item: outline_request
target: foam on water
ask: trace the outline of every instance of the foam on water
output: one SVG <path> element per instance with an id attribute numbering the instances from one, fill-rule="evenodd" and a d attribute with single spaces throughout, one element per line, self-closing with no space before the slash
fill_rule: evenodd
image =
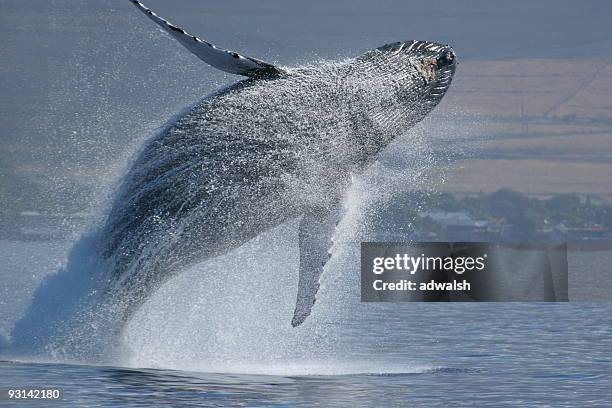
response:
<path id="1" fill-rule="evenodd" d="M 321 281 L 321 286 L 313 312 L 303 325 L 293 329 L 290 323 L 296 299 L 299 258 L 297 243 L 297 223 L 293 222 L 269 231 L 235 251 L 192 268 L 179 275 L 161 288 L 134 317 L 122 337 L 121 363 L 133 367 L 153 367 L 205 372 L 277 375 L 344 375 L 348 374 L 415 373 L 429 370 L 433 367 L 408 363 L 390 363 L 387 358 L 356 356 L 347 332 L 347 322 L 354 318 L 354 309 L 359 303 L 358 242 L 338 242 Z M 349 215 L 340 227 L 342 236 L 362 224 L 356 209 L 349 209 Z M 374 335 L 359 346 L 363 349 L 375 348 L 380 339 Z M 348 206 L 354 197 L 347 197 Z"/>
<path id="2" fill-rule="evenodd" d="M 319 361 L 315 359 L 304 362 L 298 361 L 280 363 L 276 362 L 255 364 L 249 363 L 227 364 L 221 367 L 211 367 L 203 368 L 197 365 L 193 366 L 181 367 L 182 370 L 201 372 L 207 372 L 219 374 L 236 374 L 259 375 L 289 377 L 298 376 L 335 376 L 358 375 L 405 375 L 426 373 L 436 371 L 438 367 L 423 365 L 396 365 L 383 361 L 361 361 L 331 360 Z"/>

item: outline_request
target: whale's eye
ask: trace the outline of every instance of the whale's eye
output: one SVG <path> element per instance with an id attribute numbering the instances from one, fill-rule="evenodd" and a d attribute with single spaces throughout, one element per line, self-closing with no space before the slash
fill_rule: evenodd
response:
<path id="1" fill-rule="evenodd" d="M 447 51 L 437 58 L 436 64 L 438 68 L 444 67 L 453 64 L 455 60 L 455 56 L 453 52 L 451 51 Z"/>

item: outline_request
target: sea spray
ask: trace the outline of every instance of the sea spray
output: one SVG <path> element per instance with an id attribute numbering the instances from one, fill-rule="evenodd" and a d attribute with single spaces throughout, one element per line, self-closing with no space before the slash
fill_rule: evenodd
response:
<path id="1" fill-rule="evenodd" d="M 427 148 L 414 141 L 410 147 L 401 144 L 393 151 L 405 158 L 414 154 L 411 166 L 386 179 L 387 167 L 375 166 L 363 176 L 354 178 L 354 187 L 344 198 L 345 216 L 338 227 L 331 258 L 322 277 L 319 299 L 312 315 L 298 328 L 291 327 L 289 320 L 294 306 L 299 256 L 297 241 L 297 219 L 264 233 L 237 249 L 214 259 L 197 264 L 167 282 L 133 317 L 122 336 L 123 347 L 122 364 L 137 367 L 160 367 L 199 371 L 272 374 L 316 374 L 396 369 L 405 372 L 411 371 L 409 367 L 381 367 L 372 356 L 369 362 L 350 364 L 353 345 L 349 327 L 355 326 L 359 308 L 359 244 L 361 240 L 373 238 L 371 224 L 377 207 L 390 199 L 391 194 L 385 192 L 401 186 L 426 187 L 429 177 L 413 178 L 430 170 L 430 159 L 424 162 L 417 159 Z M 367 340 L 374 351 L 379 348 L 377 335 Z M 415 135 L 411 132 L 403 140 L 412 140 Z M 375 186 L 375 179 L 386 181 Z"/>
<path id="2" fill-rule="evenodd" d="M 123 180 L 105 224 L 102 255 L 113 264 L 109 291 L 126 300 L 126 319 L 134 313 L 169 279 L 186 268 L 236 249 L 265 231 L 306 214 L 328 215 L 331 224 L 335 209 L 351 183 L 351 174 L 360 173 L 375 161 L 388 144 L 424 118 L 439 102 L 450 85 L 455 66 L 454 55 L 448 47 L 432 43 L 412 42 L 386 45 L 356 58 L 298 68 L 285 68 L 278 77 L 242 81 L 199 102 L 188 112 L 166 126 L 146 143 Z M 308 282 L 301 288 L 299 324 L 307 316 L 314 301 L 317 282 Z M 436 75 L 423 78 L 419 69 L 424 63 L 436 65 Z M 322 243 L 330 237 L 320 237 Z"/>
<path id="3" fill-rule="evenodd" d="M 21 319 L 16 322 L 11 334 L 11 353 L 30 356 L 46 356 L 58 359 L 82 359 L 86 361 L 100 360 L 102 351 L 95 344 L 105 343 L 101 339 L 109 332 L 100 326 L 105 320 L 100 295 L 105 283 L 105 272 L 106 267 L 99 257 L 99 236 L 91 233 L 78 240 L 70 252 L 65 265 L 56 272 L 45 277 L 35 292 L 32 302 Z"/>
<path id="4" fill-rule="evenodd" d="M 236 194 L 215 196 L 223 184 L 218 184 L 231 168 L 259 159 L 261 166 L 247 177 L 273 176 L 278 171 L 288 172 L 281 179 L 286 193 L 302 204 L 324 201 L 328 190 L 318 191 L 322 180 L 319 175 L 334 178 L 328 159 L 340 160 L 348 166 L 365 152 L 357 142 L 386 137 L 383 145 L 365 147 L 380 150 L 423 114 L 411 118 L 395 97 L 404 98 L 401 94 L 379 99 L 398 84 L 378 84 L 375 72 L 368 72 L 365 79 L 357 76 L 342 88 L 318 91 L 310 86 L 305 93 L 301 83 L 280 85 L 285 95 L 297 95 L 304 106 L 292 106 L 273 101 L 266 84 L 245 87 L 247 96 L 227 90 L 215 95 L 227 95 L 228 105 L 206 114 L 207 99 L 194 106 L 191 115 L 177 117 L 146 142 L 114 198 L 115 204 L 101 229 L 79 241 L 70 253 L 66 266 L 43 282 L 24 318 L 16 324 L 11 337 L 15 348 L 26 353 L 50 355 L 58 359 L 138 365 L 183 366 L 201 360 L 200 368 L 218 365 L 220 361 L 262 363 L 261 356 L 287 362 L 317 355 L 337 357 L 342 337 L 341 320 L 350 315 L 356 299 L 350 285 L 335 286 L 341 281 L 356 282 L 353 266 L 355 246 L 342 241 L 356 242 L 368 228 L 368 217 L 362 213 L 390 197 L 397 188 L 413 188 L 427 183 L 426 173 L 437 163 L 421 130 L 402 138 L 393 156 L 406 165 L 396 170 L 378 166 L 371 179 L 381 178 L 394 186 L 388 190 L 354 175 L 355 189 L 344 198 L 349 211 L 337 232 L 334 254 L 322 279 L 321 295 L 312 321 L 297 329 L 290 328 L 291 305 L 295 302 L 297 274 L 297 237 L 278 232 L 295 222 L 300 213 L 286 203 L 281 204 L 279 217 L 272 223 L 279 226 L 263 234 L 253 233 L 250 240 L 232 243 L 224 253 L 214 250 L 199 260 L 194 255 L 222 236 L 201 219 L 220 209 L 227 209 L 227 197 L 236 198 Z M 320 81 L 319 86 L 338 86 L 338 75 L 345 75 L 351 61 L 326 64 L 319 73 L 313 67 L 295 70 L 301 81 Z M 272 121 L 247 122 L 238 110 L 270 109 Z M 165 275 L 156 285 L 162 291 L 145 304 L 146 282 L 138 279 Z M 241 217 L 218 218 L 225 232 L 245 229 Z M 330 121 L 318 122 L 321 104 L 328 100 L 341 108 L 325 115 Z M 135 304 L 144 307 L 129 321 L 125 311 Z M 268 216 L 266 206 L 251 205 L 256 217 Z M 124 292 L 121 284 L 128 281 L 141 293 Z M 235 263 L 241 252 L 246 251 L 249 263 Z M 276 154 L 287 155 L 286 167 L 279 166 Z M 356 117 L 353 110 L 372 113 L 372 117 Z M 319 142 L 302 143 L 305 134 L 315 137 Z M 186 228 L 195 228 L 203 235 L 183 234 Z M 292 120 L 304 121 L 305 127 L 295 129 Z M 133 201 L 149 196 L 141 208 Z M 219 140 L 209 137 L 216 132 L 226 135 Z M 250 284 L 238 291 L 231 291 L 245 283 L 245 278 Z M 272 245 L 277 235 L 282 238 L 280 244 Z M 264 157 L 255 150 L 263 148 Z M 350 108 L 340 106 L 349 101 Z"/>
<path id="5" fill-rule="evenodd" d="M 119 334 L 116 310 L 123 307 L 103 302 L 101 295 L 110 266 L 102 262 L 99 255 L 99 233 L 90 233 L 79 240 L 70 252 L 65 266 L 45 280 L 35 294 L 33 303 L 13 331 L 11 353 L 22 357 L 136 366 L 170 367 L 203 371 L 216 370 L 231 371 L 250 370 L 262 372 L 269 363 L 281 371 L 310 367 L 313 373 L 326 364 L 313 363 L 318 359 L 347 360 L 342 346 L 350 336 L 346 331 L 346 321 L 358 318 L 359 313 L 358 242 L 377 238 L 372 224 L 380 209 L 394 195 L 410 189 L 429 189 L 439 182 L 440 166 L 447 162 L 445 155 L 434 155 L 432 147 L 455 121 L 453 116 L 426 121 L 398 139 L 383 159 L 364 174 L 353 179 L 353 188 L 344 196 L 345 216 L 338 228 L 332 256 L 322 277 L 319 300 L 310 320 L 297 329 L 290 328 L 289 319 L 295 300 L 298 260 L 296 220 L 270 230 L 238 249 L 222 256 L 193 266 L 165 284 Z M 457 137 L 465 137 L 474 127 L 455 128 Z"/>

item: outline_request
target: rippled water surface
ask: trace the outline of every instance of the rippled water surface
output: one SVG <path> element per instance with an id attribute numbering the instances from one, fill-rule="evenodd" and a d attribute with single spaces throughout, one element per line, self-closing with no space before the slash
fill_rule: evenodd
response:
<path id="1" fill-rule="evenodd" d="M 62 387 L 65 392 L 63 401 L 56 402 L 54 406 L 327 406 L 396 406 L 400 405 L 453 406 L 608 406 L 612 403 L 610 375 L 612 371 L 612 305 L 604 303 L 556 304 L 359 304 L 357 300 L 344 300 L 350 312 L 339 307 L 335 316 L 328 295 L 339 289 L 332 278 L 323 289 L 322 307 L 312 317 L 320 338 L 307 327 L 295 330 L 285 326 L 281 317 L 272 335 L 245 322 L 241 333 L 236 333 L 230 317 L 226 315 L 227 331 L 220 329 L 214 334 L 204 317 L 199 321 L 186 312 L 199 306 L 193 299 L 184 312 L 174 307 L 175 323 L 166 320 L 159 300 L 153 299 L 148 311 L 150 320 L 141 316 L 124 340 L 132 345 L 131 357 L 116 363 L 125 368 L 53 361 L 53 356 L 3 356 L 0 365 L 0 388 L 19 386 Z M 10 260 L 29 250 L 30 261 L 2 269 L 3 276 L 15 276 L 8 280 L 23 289 L 14 295 L 27 298 L 28 288 L 36 286 L 37 274 L 27 274 L 28 263 L 44 271 L 46 263 L 53 266 L 65 248 L 61 244 L 1 243 Z M 13 311 L 3 308 L 2 323 L 7 327 L 24 306 L 10 301 Z M 260 307 L 261 320 L 271 319 L 269 310 Z M 191 338 L 181 332 L 186 325 L 192 325 Z M 226 313 L 220 308 L 206 311 L 209 315 Z M 287 307 L 290 311 L 293 296 L 288 296 Z M 293 355 L 280 347 L 295 348 Z M 245 307 L 252 307 L 252 301 L 244 299 Z M 21 401 L 14 406 L 29 406 Z M 8 291 L 3 300 L 11 300 Z M 169 333 L 166 326 L 175 327 Z"/>
<path id="2" fill-rule="evenodd" d="M 232 405 L 255 406 L 395 406 L 399 405 L 458 406 L 542 405 L 547 406 L 609 406 L 612 402 L 610 391 L 612 332 L 609 326 L 611 307 L 607 305 L 443 305 L 415 305 L 396 309 L 390 307 L 371 310 L 366 320 L 346 331 L 346 339 L 353 351 L 353 356 L 338 362 L 318 361 L 314 354 L 310 362 L 259 367 L 277 375 L 215 373 L 217 366 L 205 367 L 206 373 L 165 370 L 15 362 L 0 362 L 0 387 L 20 385 L 63 387 L 65 398 L 57 406 L 164 406 L 168 405 L 221 406 Z M 369 343 L 374 336 L 379 337 L 381 344 L 375 351 L 359 347 L 360 342 Z M 418 319 L 404 317 L 418 314 Z"/>

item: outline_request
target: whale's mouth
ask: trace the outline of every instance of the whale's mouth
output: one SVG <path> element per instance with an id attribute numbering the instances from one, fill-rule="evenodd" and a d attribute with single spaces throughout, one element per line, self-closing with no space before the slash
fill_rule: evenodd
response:
<path id="1" fill-rule="evenodd" d="M 423 78 L 426 84 L 428 84 L 436 78 L 438 71 L 447 69 L 454 66 L 456 62 L 456 57 L 452 49 L 447 46 L 436 56 L 429 57 L 420 59 L 413 64 L 415 68 Z"/>

